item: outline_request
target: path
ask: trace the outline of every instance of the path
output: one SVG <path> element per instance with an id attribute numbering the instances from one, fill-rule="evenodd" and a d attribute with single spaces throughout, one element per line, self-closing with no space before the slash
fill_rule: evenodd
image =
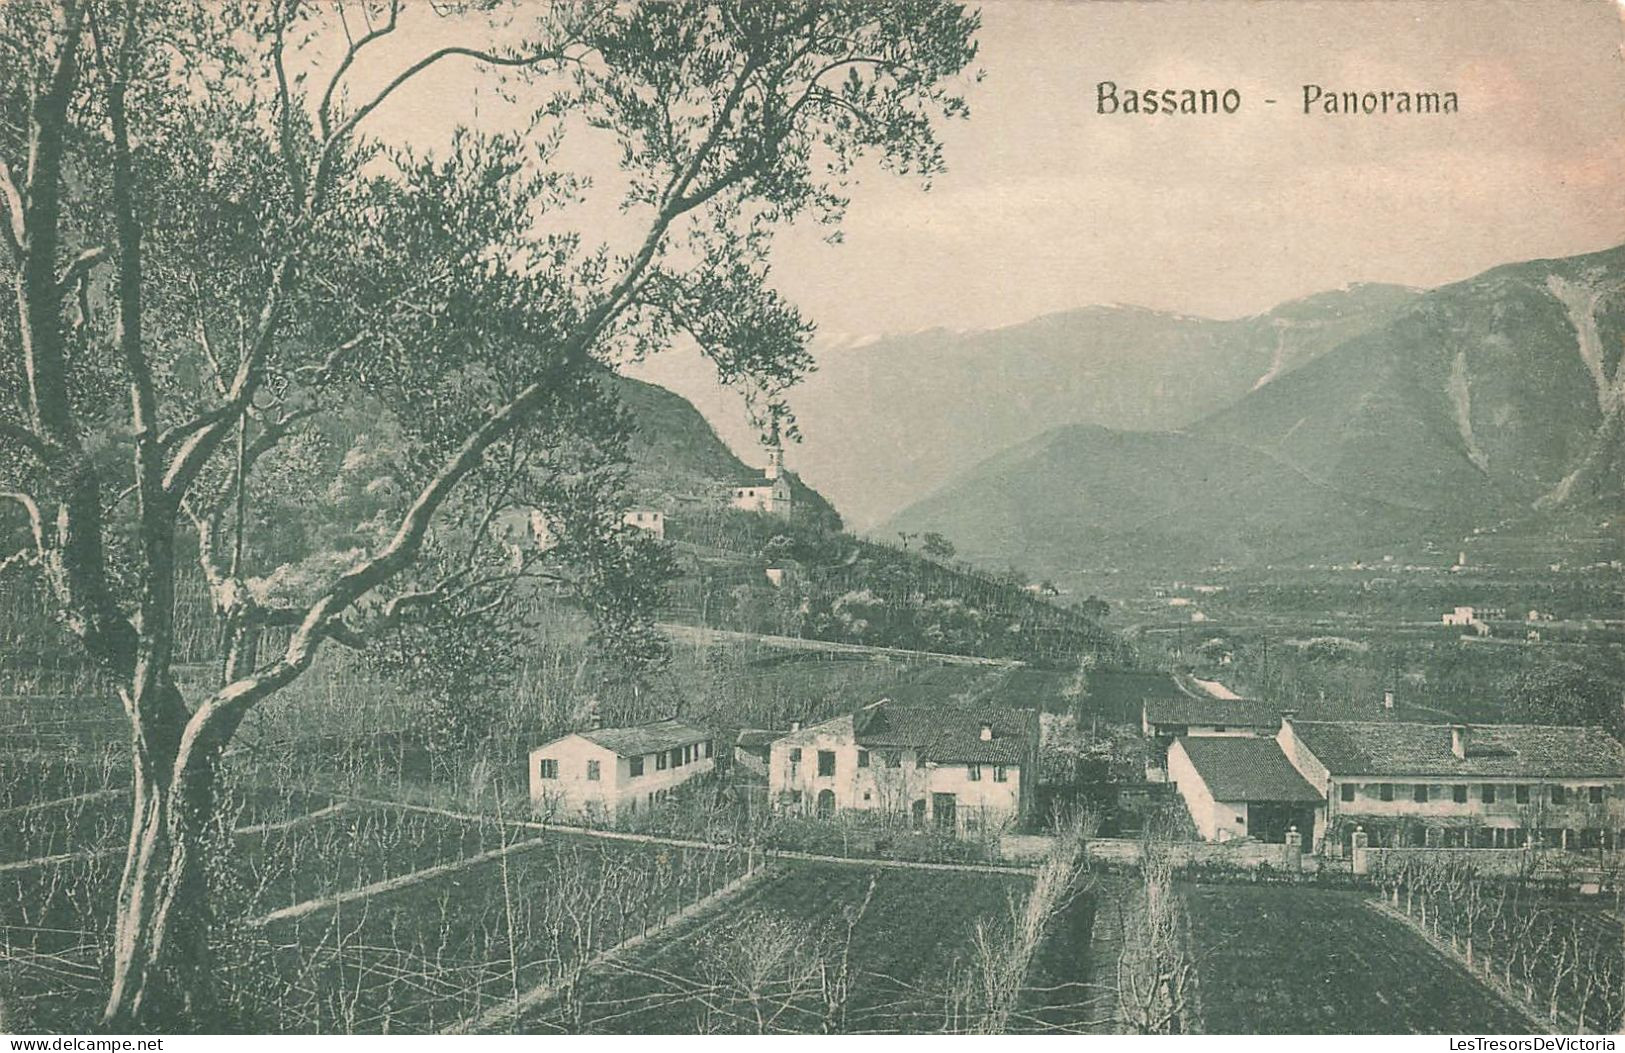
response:
<path id="1" fill-rule="evenodd" d="M 562 823 L 504 819 L 501 824 L 532 830 L 556 832 L 609 840 L 718 851 L 752 851 L 774 861 L 789 860 L 869 867 L 1035 876 L 1038 868 L 1030 866 L 968 863 L 948 863 L 864 857 L 837 856 L 789 850 L 760 849 L 742 845 L 608 830 Z M 382 799 L 351 796 L 350 800 L 359 803 L 419 812 L 462 821 L 494 823 L 499 822 L 496 817 L 431 806 L 405 803 Z"/>
<path id="2" fill-rule="evenodd" d="M 745 642 L 783 649 L 929 660 L 949 664 L 1001 667 L 1016 667 L 1025 664 L 1020 661 L 895 648 L 834 642 L 802 638 L 722 630 L 669 622 L 657 622 L 656 627 L 676 641 L 698 644 L 725 642 Z"/>

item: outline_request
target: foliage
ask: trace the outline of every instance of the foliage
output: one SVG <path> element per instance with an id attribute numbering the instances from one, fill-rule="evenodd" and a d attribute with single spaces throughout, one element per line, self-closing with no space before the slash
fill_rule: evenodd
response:
<path id="1" fill-rule="evenodd" d="M 1625 696 L 1617 684 L 1611 684 L 1588 669 L 1570 662 L 1554 662 L 1527 669 L 1512 678 L 1505 690 L 1505 711 L 1508 719 L 1527 723 L 1571 725 L 1599 725 L 1606 728 L 1617 738 L 1625 739 Z"/>
<path id="2" fill-rule="evenodd" d="M 304 675 L 330 641 L 365 649 L 400 628 L 467 624 L 424 614 L 443 603 L 467 616 L 525 580 L 562 578 L 590 595 L 601 638 L 641 665 L 659 661 L 641 613 L 659 560 L 611 529 L 625 426 L 599 386 L 606 367 L 688 338 L 773 421 L 787 419 L 782 393 L 806 368 L 811 324 L 767 282 L 771 233 L 790 221 L 837 224 L 859 158 L 927 179 L 943 167 L 935 123 L 966 112 L 951 83 L 973 58 L 976 19 L 952 4 L 579 4 L 501 12 L 409 5 L 23 0 L 0 14 L 0 197 L 0 264 L 17 309 L 0 316 L 0 493 L 22 515 L 22 548 L 0 559 L 29 569 L 67 628 L 122 695 L 135 740 L 133 856 L 122 888 L 108 1022 L 127 1027 L 148 1019 L 212 1029 L 204 836 L 214 814 L 218 760 L 250 711 Z M 428 69 L 470 61 L 517 106 L 517 127 L 404 144 L 374 139 L 372 115 Z M 175 674 L 178 568 L 195 556 L 228 643 L 217 682 L 185 696 Z M 414 20 L 470 40 L 436 47 L 364 91 L 378 43 Z M 493 528 L 505 510 L 544 508 L 555 544 L 505 551 Z M 464 668 L 498 657 L 499 645 L 464 641 L 451 651 Z M 595 227 L 617 205 L 635 232 L 624 245 Z M 589 180 L 579 164 L 604 150 L 620 179 Z M 299 515 L 330 503 L 336 516 Z"/>

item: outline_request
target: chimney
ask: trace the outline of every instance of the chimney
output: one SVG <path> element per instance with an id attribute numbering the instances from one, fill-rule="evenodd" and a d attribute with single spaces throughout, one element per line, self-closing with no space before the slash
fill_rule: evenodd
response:
<path id="1" fill-rule="evenodd" d="M 800 732 L 803 723 L 799 720 L 790 720 L 789 730 L 791 733 Z"/>
<path id="2" fill-rule="evenodd" d="M 1451 750 L 1456 759 L 1466 759 L 1469 743 L 1469 727 L 1464 724 L 1451 725 Z"/>
<path id="3" fill-rule="evenodd" d="M 1384 709 L 1391 712 L 1394 708 L 1395 698 L 1393 690 L 1385 690 L 1383 698 L 1383 705 Z"/>
<path id="4" fill-rule="evenodd" d="M 979 737 L 981 741 L 991 741 L 993 737 L 993 730 L 991 724 L 987 723 L 983 723 L 980 727 Z"/>

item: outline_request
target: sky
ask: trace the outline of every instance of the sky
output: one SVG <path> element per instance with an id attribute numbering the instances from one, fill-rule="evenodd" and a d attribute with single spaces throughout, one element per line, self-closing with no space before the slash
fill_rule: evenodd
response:
<path id="1" fill-rule="evenodd" d="M 927 193 L 916 181 L 869 170 L 854 193 L 841 245 L 829 246 L 812 226 L 782 232 L 774 258 L 777 282 L 834 341 L 931 327 L 988 328 L 1088 304 L 1120 302 L 1219 317 L 1252 314 L 1290 298 L 1360 280 L 1434 287 L 1500 263 L 1600 249 L 1625 241 L 1625 0 L 1218 2 L 991 0 L 981 5 L 980 82 L 964 83 L 972 115 L 943 129 L 948 170 Z M 468 69 L 447 65 L 381 110 L 372 129 L 388 138 L 413 138 L 460 121 L 500 124 L 503 107 Z M 1171 118 L 1096 114 L 1096 83 L 1104 79 L 1128 86 L 1238 88 L 1244 103 L 1235 115 Z M 1461 112 L 1447 116 L 1305 116 L 1300 103 L 1305 82 L 1336 90 L 1455 90 Z M 396 47 L 412 55 L 428 40 L 407 23 Z"/>
<path id="2" fill-rule="evenodd" d="M 927 194 L 904 180 L 877 178 L 858 188 L 843 244 L 832 248 L 797 230 L 779 245 L 779 281 L 832 338 L 931 327 L 990 328 L 1086 304 L 1122 302 L 1224 318 L 1254 313 L 1287 299 L 1358 280 L 1434 287 L 1502 262 L 1600 249 L 1625 241 L 1625 61 L 1621 54 L 1621 9 L 1610 3 L 1062 3 L 998 0 L 984 4 L 979 63 L 987 76 L 967 91 L 973 115 L 946 131 L 948 171 Z M 1160 87 L 1237 87 L 1244 103 L 1234 116 L 1169 118 L 1096 114 L 1094 85 L 1101 80 Z M 1461 113 L 1447 116 L 1304 116 L 1301 101 L 1305 82 L 1340 90 L 1455 90 Z"/>
<path id="3" fill-rule="evenodd" d="M 981 5 L 980 80 L 964 83 L 972 115 L 943 129 L 948 170 L 925 192 L 917 181 L 866 170 L 835 246 L 812 226 L 781 232 L 774 253 L 774 281 L 820 328 L 814 347 L 831 353 L 886 333 L 998 327 L 1093 303 L 1125 303 L 1220 318 L 1253 314 L 1295 297 L 1366 280 L 1435 287 L 1506 262 L 1594 251 L 1625 242 L 1625 0 L 1218 2 L 991 0 Z M 373 119 L 385 138 L 415 139 L 456 122 L 500 123 L 503 106 L 466 71 L 447 67 L 403 93 Z M 1238 89 L 1244 102 L 1234 115 L 1167 117 L 1097 114 L 1095 85 L 1104 79 L 1126 87 Z M 1335 91 L 1455 91 L 1460 112 L 1443 116 L 1303 114 L 1303 84 Z M 743 452 L 752 445 L 740 412 L 719 413 L 708 366 L 694 353 L 673 352 L 638 371 L 706 405 L 724 437 Z M 426 43 L 406 32 L 398 43 L 404 56 Z"/>

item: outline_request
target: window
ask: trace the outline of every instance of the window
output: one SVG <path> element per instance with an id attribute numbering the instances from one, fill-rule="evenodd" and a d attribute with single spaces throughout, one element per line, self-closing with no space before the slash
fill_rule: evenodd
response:
<path id="1" fill-rule="evenodd" d="M 678 748 L 674 748 L 670 751 L 671 761 L 672 768 L 679 767 L 684 763 L 682 750 Z"/>
<path id="2" fill-rule="evenodd" d="M 1604 801 L 1604 787 L 1599 785 L 1589 787 L 1589 802 L 1592 804 L 1602 804 Z"/>
<path id="3" fill-rule="evenodd" d="M 539 761 L 538 773 L 540 778 L 552 780 L 558 778 L 558 761 L 555 759 L 543 759 Z"/>
<path id="4" fill-rule="evenodd" d="M 789 760 L 793 763 L 799 763 L 802 758 L 802 750 L 798 747 L 794 747 L 789 750 Z"/>
<path id="5" fill-rule="evenodd" d="M 588 781 L 599 781 L 601 776 L 601 763 L 597 760 L 588 760 L 586 767 L 586 777 Z"/>
<path id="6" fill-rule="evenodd" d="M 666 770 L 668 767 L 669 756 L 664 750 L 656 754 L 656 764 L 657 770 Z"/>
<path id="7" fill-rule="evenodd" d="M 818 753 L 818 776 L 823 777 L 833 777 L 835 772 L 836 757 L 834 751 L 821 749 Z"/>
<path id="8" fill-rule="evenodd" d="M 1492 804 L 1496 802 L 1497 794 L 1495 785 L 1491 784 L 1484 784 L 1481 788 L 1481 799 L 1484 804 Z"/>
<path id="9" fill-rule="evenodd" d="M 968 781 L 981 781 L 981 764 L 967 764 Z"/>
<path id="10" fill-rule="evenodd" d="M 1566 787 L 1559 785 L 1553 785 L 1551 788 L 1551 800 L 1554 805 L 1560 805 L 1566 803 Z"/>
<path id="11" fill-rule="evenodd" d="M 1390 783 L 1379 784 L 1379 799 L 1386 802 L 1390 802 L 1394 800 L 1394 785 Z"/>
<path id="12" fill-rule="evenodd" d="M 1429 789 L 1427 784 L 1417 783 L 1413 789 L 1413 801 L 1417 803 L 1426 803 L 1429 799 Z"/>
<path id="13" fill-rule="evenodd" d="M 1001 783 L 1007 782 L 1008 770 L 1004 765 L 997 765 L 994 769 L 994 781 Z"/>
<path id="14" fill-rule="evenodd" d="M 1355 800 L 1356 788 L 1354 784 L 1350 783 L 1343 783 L 1340 787 L 1340 799 L 1344 802 L 1352 802 Z"/>
<path id="15" fill-rule="evenodd" d="M 860 748 L 857 752 L 857 768 L 868 768 L 870 765 L 870 756 L 868 751 Z"/>
<path id="16" fill-rule="evenodd" d="M 629 764 L 630 772 L 630 777 L 635 778 L 644 775 L 644 758 L 642 755 L 630 758 Z"/>
<path id="17" fill-rule="evenodd" d="M 1227 732 L 1227 726 L 1215 726 L 1212 731 L 1216 734 L 1223 734 Z"/>
<path id="18" fill-rule="evenodd" d="M 1456 803 L 1466 803 L 1468 799 L 1468 787 L 1464 784 L 1457 784 L 1452 787 L 1453 793 L 1453 801 Z"/>
<path id="19" fill-rule="evenodd" d="M 1514 787 L 1515 802 L 1521 804 L 1527 804 L 1530 800 L 1530 786 L 1527 784 L 1519 784 Z"/>
<path id="20" fill-rule="evenodd" d="M 710 740 L 706 740 L 703 744 L 703 752 L 705 758 L 713 758 L 713 742 Z"/>

